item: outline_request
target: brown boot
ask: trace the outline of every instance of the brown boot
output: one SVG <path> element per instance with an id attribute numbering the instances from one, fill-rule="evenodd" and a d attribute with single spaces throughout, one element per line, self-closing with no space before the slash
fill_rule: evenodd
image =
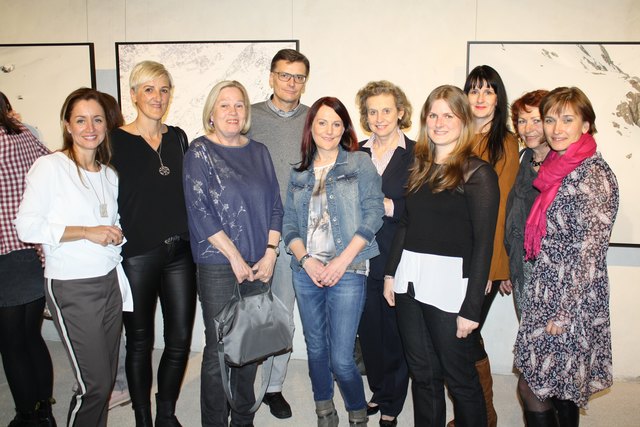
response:
<path id="1" fill-rule="evenodd" d="M 487 357 L 475 363 L 486 404 L 487 418 L 487 423 L 488 427 L 497 427 L 497 415 L 493 403 L 493 393 L 492 389 L 493 383 L 490 364 L 488 357 Z"/>
<path id="2" fill-rule="evenodd" d="M 493 394 L 492 387 L 493 383 L 490 365 L 488 357 L 485 358 L 475 363 L 475 364 L 479 379 L 482 388 L 485 401 L 487 414 L 487 423 L 488 427 L 497 427 L 497 414 L 493 405 Z M 448 422 L 446 427 L 455 427 L 455 419 Z"/>

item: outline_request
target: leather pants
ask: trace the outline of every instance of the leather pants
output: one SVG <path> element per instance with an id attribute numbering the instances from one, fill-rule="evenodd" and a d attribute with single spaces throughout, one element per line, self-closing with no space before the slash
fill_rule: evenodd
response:
<path id="1" fill-rule="evenodd" d="M 195 267 L 188 242 L 176 238 L 143 254 L 127 258 L 122 262 L 131 286 L 135 311 L 124 313 L 124 322 L 126 333 L 126 372 L 133 409 L 150 406 L 150 393 L 152 382 L 152 354 L 154 338 L 155 309 L 159 297 L 163 316 L 165 346 L 158 369 L 157 381 L 159 398 L 164 401 L 177 401 L 189 356 L 196 303 L 196 290 Z"/>

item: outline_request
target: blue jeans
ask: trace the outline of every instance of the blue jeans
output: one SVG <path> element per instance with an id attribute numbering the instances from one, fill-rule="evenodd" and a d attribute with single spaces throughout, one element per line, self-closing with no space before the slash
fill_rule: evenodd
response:
<path id="1" fill-rule="evenodd" d="M 217 336 L 214 318 L 225 305 L 233 294 L 236 282 L 235 276 L 230 265 L 215 265 L 197 264 L 197 286 L 202 308 L 206 342 L 204 350 L 201 372 L 201 426 L 206 427 L 226 427 L 228 423 L 228 416 L 229 412 L 223 387 L 217 349 Z M 252 424 L 255 415 L 246 412 L 255 403 L 254 384 L 258 364 L 252 363 L 238 368 L 232 367 L 230 373 L 231 391 L 240 412 L 231 411 L 231 425 Z M 241 287 L 241 292 L 244 296 L 246 290 Z"/>
<path id="2" fill-rule="evenodd" d="M 365 300 L 366 275 L 346 273 L 335 286 L 320 288 L 315 285 L 304 270 L 293 273 L 293 282 L 307 348 L 309 372 L 315 401 L 325 401 L 333 398 L 333 373 L 342 393 L 347 411 L 359 410 L 366 407 L 366 403 L 362 378 L 356 366 L 353 356 L 354 343 Z"/>

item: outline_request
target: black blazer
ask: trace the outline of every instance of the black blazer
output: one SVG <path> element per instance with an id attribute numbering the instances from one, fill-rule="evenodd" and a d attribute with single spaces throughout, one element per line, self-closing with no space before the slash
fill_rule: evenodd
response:
<path id="1" fill-rule="evenodd" d="M 414 159 L 414 148 L 416 143 L 405 135 L 405 143 L 406 149 L 397 147 L 391 159 L 382 176 L 382 191 L 385 197 L 393 200 L 394 206 L 394 210 L 393 217 L 383 216 L 383 225 L 376 234 L 376 240 L 380 250 L 380 254 L 370 260 L 370 276 L 374 279 L 383 280 L 384 276 L 384 270 L 396 229 L 397 225 L 405 209 L 405 199 L 406 185 L 409 174 L 409 169 L 412 167 Z M 365 152 L 371 156 L 371 149 L 362 147 L 367 140 L 359 142 L 361 152 Z"/>

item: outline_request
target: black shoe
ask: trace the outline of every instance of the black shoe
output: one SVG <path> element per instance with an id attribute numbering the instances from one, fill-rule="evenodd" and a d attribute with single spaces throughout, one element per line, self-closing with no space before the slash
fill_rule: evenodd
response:
<path id="1" fill-rule="evenodd" d="M 371 416 L 376 414 L 379 410 L 379 405 L 375 405 L 375 406 L 370 405 L 371 402 L 370 401 L 367 405 L 367 416 Z"/>
<path id="2" fill-rule="evenodd" d="M 291 405 L 286 401 L 281 392 L 276 392 L 274 393 L 267 393 L 265 394 L 262 402 L 270 407 L 271 414 L 277 418 L 282 419 L 290 418 L 292 415 Z"/>
<path id="3" fill-rule="evenodd" d="M 379 424 L 380 426 L 385 427 L 393 427 L 397 426 L 397 417 L 392 420 L 388 420 L 380 419 Z"/>

